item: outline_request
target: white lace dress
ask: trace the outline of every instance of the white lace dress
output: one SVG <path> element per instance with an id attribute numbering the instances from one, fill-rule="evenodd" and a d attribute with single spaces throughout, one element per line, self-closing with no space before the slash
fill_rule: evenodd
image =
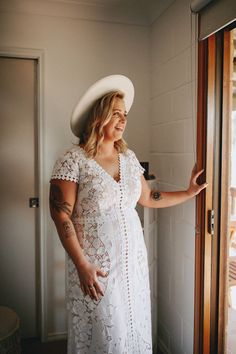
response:
<path id="1" fill-rule="evenodd" d="M 140 175 L 144 172 L 135 155 L 131 150 L 119 155 L 120 171 L 120 181 L 116 182 L 94 159 L 88 159 L 82 147 L 73 147 L 57 160 L 52 173 L 52 178 L 61 179 L 78 183 L 78 193 L 72 219 L 80 244 L 88 260 L 98 266 L 109 275 L 105 278 L 98 277 L 105 294 L 99 301 L 93 300 L 88 296 L 84 296 L 80 287 L 77 271 L 71 260 L 68 256 L 67 297 L 68 321 L 68 354 L 141 354 L 152 353 L 151 325 L 150 292 L 147 254 L 141 224 L 135 208 L 141 189 Z"/>

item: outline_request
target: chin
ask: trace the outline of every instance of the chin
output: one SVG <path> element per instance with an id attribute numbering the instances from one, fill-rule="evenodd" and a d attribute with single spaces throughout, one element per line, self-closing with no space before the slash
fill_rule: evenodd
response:
<path id="1" fill-rule="evenodd" d="M 118 140 L 122 139 L 123 135 L 123 133 L 119 133 L 121 134 L 116 134 L 115 139 L 116 140 Z"/>
<path id="2" fill-rule="evenodd" d="M 120 136 L 116 136 L 114 139 L 114 141 L 118 141 L 122 139 L 122 133 Z"/>
<path id="3" fill-rule="evenodd" d="M 124 130 L 122 131 L 118 131 L 120 130 L 114 132 L 117 133 L 115 134 L 122 136 L 124 134 Z"/>

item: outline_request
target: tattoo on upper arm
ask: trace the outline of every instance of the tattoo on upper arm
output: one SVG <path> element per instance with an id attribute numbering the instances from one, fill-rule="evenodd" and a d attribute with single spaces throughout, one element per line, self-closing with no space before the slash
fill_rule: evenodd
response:
<path id="1" fill-rule="evenodd" d="M 163 199 L 162 198 L 161 193 L 157 191 L 155 191 L 155 190 L 151 192 L 151 198 L 156 201 Z"/>
<path id="2" fill-rule="evenodd" d="M 74 229 L 71 221 L 64 221 L 63 224 L 63 228 L 65 237 L 68 238 L 69 238 L 75 234 L 74 231 Z"/>
<path id="3" fill-rule="evenodd" d="M 51 208 L 55 210 L 60 213 L 62 211 L 69 215 L 71 214 L 71 206 L 68 202 L 64 201 L 63 200 L 63 193 L 61 189 L 58 185 L 52 184 L 50 190 L 50 204 Z"/>

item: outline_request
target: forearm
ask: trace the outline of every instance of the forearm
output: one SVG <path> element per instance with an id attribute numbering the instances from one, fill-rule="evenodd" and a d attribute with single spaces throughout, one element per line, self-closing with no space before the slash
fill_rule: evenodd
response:
<path id="1" fill-rule="evenodd" d="M 150 191 L 149 196 L 146 198 L 139 201 L 140 204 L 146 207 L 153 208 L 162 208 L 169 207 L 180 204 L 192 198 L 195 195 L 192 195 L 187 191 L 162 192 L 158 191 L 154 190 L 156 191 Z"/>
<path id="2" fill-rule="evenodd" d="M 59 215 L 53 218 L 53 219 L 57 229 L 58 235 L 64 248 L 72 260 L 76 267 L 78 269 L 87 262 L 76 234 L 74 226 L 69 216 L 65 216 L 63 217 Z"/>

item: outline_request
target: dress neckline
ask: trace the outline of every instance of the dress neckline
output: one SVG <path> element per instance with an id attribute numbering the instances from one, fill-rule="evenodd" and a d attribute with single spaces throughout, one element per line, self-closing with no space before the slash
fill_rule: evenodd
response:
<path id="1" fill-rule="evenodd" d="M 82 147 L 78 145 L 79 147 L 82 151 L 86 159 L 87 159 L 93 162 L 95 167 L 96 167 L 106 176 L 112 180 L 116 185 L 120 185 L 122 180 L 122 174 L 123 176 L 122 169 L 122 154 L 120 153 L 118 153 L 118 171 L 119 179 L 118 181 L 108 172 L 93 158 L 88 158 L 85 151 Z"/>

